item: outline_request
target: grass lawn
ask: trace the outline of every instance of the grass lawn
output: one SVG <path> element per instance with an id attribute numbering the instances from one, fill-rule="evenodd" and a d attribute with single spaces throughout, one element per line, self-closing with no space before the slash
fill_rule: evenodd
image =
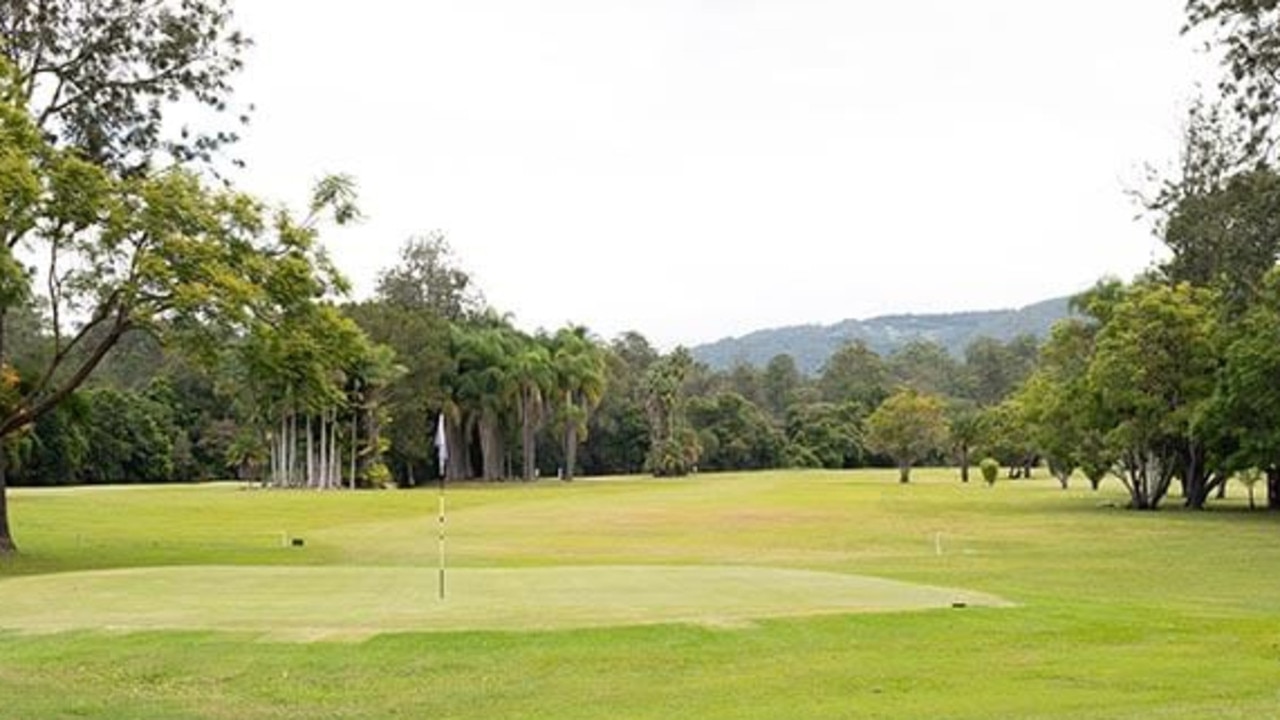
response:
<path id="1" fill-rule="evenodd" d="M 445 604 L 435 599 L 435 492 L 311 493 L 246 491 L 232 486 L 15 491 L 11 507 L 23 555 L 0 565 L 0 718 L 613 718 L 1094 717 L 1125 718 L 1280 717 L 1280 517 L 1244 511 L 1241 497 L 1206 512 L 1124 512 L 1117 486 L 1096 494 L 1042 480 L 961 486 L 952 471 L 918 471 L 910 486 L 898 486 L 893 471 L 744 473 L 674 481 L 624 479 L 450 489 L 450 594 Z"/>

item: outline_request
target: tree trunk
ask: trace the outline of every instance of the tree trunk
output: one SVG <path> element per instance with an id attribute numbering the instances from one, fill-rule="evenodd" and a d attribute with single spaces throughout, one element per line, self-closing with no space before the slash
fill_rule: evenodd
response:
<path id="1" fill-rule="evenodd" d="M 1138 510 L 1156 510 L 1167 492 L 1172 481 L 1171 462 L 1165 457 L 1154 451 L 1145 450 L 1131 457 L 1127 464 L 1131 481 L 1126 483 L 1131 495 L 1131 508 Z"/>
<path id="2" fill-rule="evenodd" d="M 910 463 L 900 462 L 898 466 L 900 475 L 899 480 L 900 484 L 905 484 L 909 482 L 909 475 L 911 467 Z"/>
<path id="3" fill-rule="evenodd" d="M 298 476 L 301 470 L 298 460 L 298 443 L 299 423 L 296 413 L 291 413 L 292 419 L 290 425 L 290 440 L 288 445 L 289 457 L 289 465 L 287 469 L 288 477 L 288 485 L 295 486 L 298 482 Z"/>
<path id="4" fill-rule="evenodd" d="M 1267 480 L 1268 509 L 1273 510 L 1280 510 L 1280 467 L 1273 466 L 1268 468 L 1266 472 Z"/>
<path id="5" fill-rule="evenodd" d="M 277 440 L 277 462 L 273 482 L 278 489 L 287 486 L 288 476 L 287 468 L 288 456 L 287 444 L 289 439 L 288 426 L 288 414 L 282 412 L 280 434 Z"/>
<path id="6" fill-rule="evenodd" d="M 485 411 L 479 425 L 483 479 L 493 481 L 502 479 L 502 453 L 499 422 L 495 412 Z"/>
<path id="7" fill-rule="evenodd" d="M 467 442 L 468 436 L 466 429 L 467 421 L 461 418 L 459 422 L 447 422 L 446 427 L 447 456 L 446 469 L 446 479 L 453 481 L 470 479 L 471 475 L 469 461 L 470 449 Z"/>
<path id="8" fill-rule="evenodd" d="M 960 449 L 960 471 L 962 483 L 968 483 L 970 478 L 969 473 L 969 467 L 970 463 L 969 454 L 969 450 L 967 446 L 962 446 Z"/>
<path id="9" fill-rule="evenodd" d="M 353 408 L 352 413 L 352 432 L 350 442 L 350 489 L 355 490 L 356 488 L 358 445 L 358 408 Z"/>
<path id="10" fill-rule="evenodd" d="M 328 485 L 327 470 L 328 457 L 327 450 L 327 444 L 328 440 L 326 411 L 321 411 L 317 424 L 317 455 L 316 459 L 317 473 L 316 483 L 319 489 L 327 489 Z"/>
<path id="11" fill-rule="evenodd" d="M 576 421 L 570 421 L 566 426 L 564 441 L 565 445 L 564 449 L 565 465 L 563 476 L 564 481 L 572 481 L 574 478 L 574 470 L 576 463 L 576 456 L 578 447 L 577 432 L 577 425 Z"/>
<path id="12" fill-rule="evenodd" d="M 320 441 L 321 485 L 323 489 L 328 490 L 332 488 L 332 466 L 333 462 L 332 443 L 332 428 L 329 418 L 329 411 L 322 411 L 320 426 Z"/>
<path id="13" fill-rule="evenodd" d="M 0 450 L 0 556 L 17 553 L 17 548 L 12 535 L 9 521 L 7 497 L 7 469 L 2 447 Z"/>
<path id="14" fill-rule="evenodd" d="M 536 458 L 536 431 L 533 413 L 535 402 L 528 391 L 522 391 L 520 412 L 522 423 L 522 465 L 523 479 L 527 482 L 535 480 Z"/>
<path id="15" fill-rule="evenodd" d="M 1148 494 L 1146 490 L 1146 481 L 1147 471 L 1143 456 L 1135 453 L 1130 455 L 1125 462 L 1124 474 L 1121 474 L 1121 478 L 1131 497 L 1130 509 L 1141 510 L 1148 509 Z"/>
<path id="16" fill-rule="evenodd" d="M 317 481 L 315 469 L 316 465 L 315 458 L 314 435 L 312 424 L 312 416 L 308 414 L 305 422 L 306 440 L 305 444 L 306 452 L 306 484 L 308 488 L 313 488 L 317 487 Z"/>
<path id="17" fill-rule="evenodd" d="M 0 444 L 0 555 L 14 554 L 18 551 L 13 538 L 9 521 L 7 495 L 7 469 L 2 444 Z M 7 311 L 0 309 L 0 369 L 5 363 L 7 358 L 5 340 L 6 336 L 5 332 L 7 316 Z"/>
<path id="18" fill-rule="evenodd" d="M 287 487 L 291 482 L 291 471 L 290 467 L 291 459 L 290 444 L 292 440 L 292 435 L 290 429 L 292 425 L 292 414 L 287 412 L 283 417 L 282 422 L 281 457 L 281 472 L 280 487 Z"/>
<path id="19" fill-rule="evenodd" d="M 334 457 L 333 434 L 333 423 L 330 418 L 330 414 L 327 410 L 323 415 L 321 439 L 323 454 L 323 485 L 326 490 L 333 489 L 334 485 L 333 478 Z"/>
<path id="20" fill-rule="evenodd" d="M 367 415 L 368 429 L 368 450 L 366 462 L 366 467 L 376 464 L 381 462 L 381 425 L 375 411 L 371 406 Z"/>
<path id="21" fill-rule="evenodd" d="M 1186 495 L 1185 502 L 1186 506 L 1193 509 L 1204 509 L 1211 495 L 1220 487 L 1225 487 L 1226 478 L 1218 473 L 1209 473 L 1200 458 L 1201 454 L 1198 448 L 1193 448 L 1188 451 L 1184 470 L 1185 480 L 1183 485 Z"/>
<path id="22" fill-rule="evenodd" d="M 269 439 L 271 448 L 270 457 L 271 468 L 270 479 L 271 484 L 274 488 L 279 486 L 280 471 L 282 466 L 281 455 L 280 450 L 282 441 L 280 435 L 273 431 Z"/>
<path id="23" fill-rule="evenodd" d="M 332 486 L 336 489 L 342 489 L 342 470 L 343 466 L 339 435 L 340 421 L 336 409 L 332 415 L 330 436 L 331 448 L 331 470 L 330 475 Z"/>

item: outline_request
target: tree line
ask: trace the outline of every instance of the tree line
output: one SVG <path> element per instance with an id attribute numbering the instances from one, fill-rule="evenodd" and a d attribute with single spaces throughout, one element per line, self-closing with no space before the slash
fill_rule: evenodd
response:
<path id="1" fill-rule="evenodd" d="M 197 358 L 186 344 L 163 343 L 164 333 L 132 333 L 118 342 L 86 384 L 9 443 L 10 479 L 19 484 L 175 481 L 239 477 L 283 487 L 413 486 L 437 478 L 434 430 L 438 415 L 446 417 L 449 478 L 490 480 L 647 472 L 667 476 L 702 471 L 788 467 L 854 468 L 887 461 L 867 445 L 866 419 L 900 385 L 947 397 L 948 412 L 960 414 L 1003 399 L 1034 366 L 1036 343 L 1030 336 L 1010 342 L 980 339 L 957 361 L 936 343 L 918 340 L 885 359 L 858 342 L 837 351 L 816 378 L 802 375 L 789 355 L 778 355 L 763 370 L 744 365 L 715 373 L 680 348 L 663 355 L 636 331 L 605 342 L 578 325 L 527 334 L 486 305 L 440 233 L 407 240 L 397 264 L 381 272 L 373 298 L 359 303 L 316 302 L 244 331 L 228 331 Z M 17 368 L 51 353 L 56 338 L 36 331 L 47 321 L 34 303 L 21 309 L 32 330 L 16 337 L 10 347 Z M 942 444 L 929 450 L 939 462 L 948 458 Z"/>
<path id="2" fill-rule="evenodd" d="M 664 476 L 719 469 L 896 464 L 905 482 L 917 462 L 954 460 L 964 480 L 975 457 L 990 457 L 1020 476 L 1044 461 L 1065 484 L 1077 467 L 1096 484 L 1109 472 L 1125 484 L 1135 508 L 1156 508 L 1176 483 L 1188 505 L 1200 508 L 1234 476 L 1247 483 L 1267 478 L 1269 505 L 1280 506 L 1279 397 L 1280 293 L 1276 270 L 1280 186 L 1274 153 L 1280 12 L 1271 2 L 1188 0 L 1187 27 L 1221 49 L 1226 72 L 1217 92 L 1191 108 L 1182 160 L 1146 201 L 1171 258 L 1131 283 L 1105 282 L 1076 301 L 1081 316 L 1056 328 L 1042 349 L 1029 339 L 977 342 L 958 360 L 924 341 L 884 359 L 856 343 L 839 350 L 816 377 L 803 377 L 785 354 L 757 368 L 710 373 L 681 348 L 663 355 L 635 332 L 605 343 L 580 326 L 527 334 L 485 305 L 439 235 L 411 240 L 368 302 L 346 302 L 347 285 L 318 242 L 323 227 L 359 219 L 353 183 L 342 175 L 322 179 L 304 209 L 283 208 L 236 190 L 224 170 L 252 110 L 236 108 L 231 87 L 251 41 L 235 29 L 228 2 L 214 0 L 177 3 L 0 0 L 0 552 L 13 550 L 5 488 L 10 483 L 145 481 L 241 476 L 283 486 L 415 485 L 432 474 L 431 422 L 441 413 L 448 419 L 449 477 L 486 479 L 645 471 Z M 169 110 L 179 101 L 208 110 L 208 123 L 180 124 Z"/>

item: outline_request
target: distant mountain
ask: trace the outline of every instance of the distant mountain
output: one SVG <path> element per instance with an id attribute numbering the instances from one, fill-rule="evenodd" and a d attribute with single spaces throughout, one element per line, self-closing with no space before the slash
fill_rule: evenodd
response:
<path id="1" fill-rule="evenodd" d="M 860 339 L 881 355 L 887 355 L 913 340 L 922 339 L 937 342 L 957 357 L 961 357 L 966 346 L 975 339 L 985 336 L 1007 341 L 1021 334 L 1032 334 L 1044 339 L 1055 322 L 1069 316 L 1069 297 L 1062 297 L 1041 302 L 1016 310 L 1001 310 L 922 315 L 892 315 L 863 320 L 847 320 L 831 325 L 802 325 L 756 331 L 738 338 L 728 338 L 690 348 L 694 357 L 715 369 L 727 369 L 741 362 L 762 367 L 777 354 L 786 353 L 792 355 L 801 371 L 810 374 L 816 373 L 834 351 L 847 342 Z"/>

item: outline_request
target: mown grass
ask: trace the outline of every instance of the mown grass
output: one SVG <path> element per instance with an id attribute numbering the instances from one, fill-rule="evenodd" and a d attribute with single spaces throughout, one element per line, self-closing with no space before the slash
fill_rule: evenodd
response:
<path id="1" fill-rule="evenodd" d="M 457 488 L 450 491 L 450 557 L 455 566 L 474 568 L 533 568 L 572 565 L 702 565 L 788 568 L 875 576 L 995 594 L 1019 604 L 1015 607 L 769 619 L 718 628 L 692 624 L 544 631 L 392 633 L 357 642 L 280 642 L 258 633 L 188 632 L 0 634 L 0 717 L 277 718 L 527 718 L 1166 717 L 1280 717 L 1280 525 L 1272 514 L 1245 512 L 1239 498 L 1208 512 L 1127 513 L 1114 487 L 1098 495 L 1041 481 L 962 486 L 946 471 L 920 472 L 911 486 L 898 486 L 890 472 L 744 474 L 671 481 L 630 480 Z M 12 509 L 24 555 L 0 566 L 0 578 L 85 570 L 176 565 L 435 566 L 435 496 L 432 491 L 314 494 L 251 491 L 222 487 L 16 492 Z M 280 533 L 307 540 L 303 548 L 284 547 Z"/>

